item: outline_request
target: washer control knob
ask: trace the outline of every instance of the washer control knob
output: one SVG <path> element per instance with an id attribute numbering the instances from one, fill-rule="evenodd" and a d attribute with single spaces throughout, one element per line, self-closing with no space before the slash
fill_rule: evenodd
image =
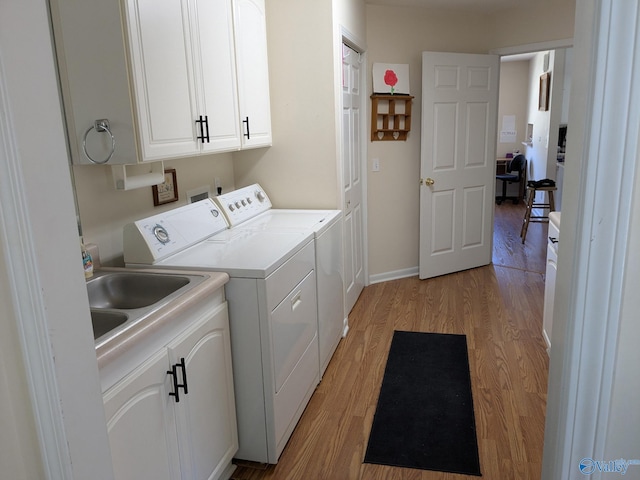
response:
<path id="1" fill-rule="evenodd" d="M 266 198 L 264 192 L 257 190 L 255 193 L 256 198 L 260 201 L 258 202 L 264 202 Z"/>
<path id="2" fill-rule="evenodd" d="M 233 212 L 235 209 L 233 205 L 234 204 L 229 204 L 228 207 L 231 212 Z"/>
<path id="3" fill-rule="evenodd" d="M 246 200 L 242 199 L 244 200 L 241 200 L 242 205 L 244 206 L 248 205 L 247 204 Z"/>
<path id="4" fill-rule="evenodd" d="M 160 243 L 165 244 L 169 243 L 170 239 L 170 237 L 166 229 L 162 226 L 158 224 L 156 224 L 153 228 L 153 233 L 156 238 Z"/>
<path id="5" fill-rule="evenodd" d="M 235 202 L 235 206 L 236 208 L 240 208 L 241 206 L 240 202 Z"/>
<path id="6" fill-rule="evenodd" d="M 247 197 L 246 200 L 248 204 L 251 204 L 252 203 L 252 199 L 249 197 Z"/>

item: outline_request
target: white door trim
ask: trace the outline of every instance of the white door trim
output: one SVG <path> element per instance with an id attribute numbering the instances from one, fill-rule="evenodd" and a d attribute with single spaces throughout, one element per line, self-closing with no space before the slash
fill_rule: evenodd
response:
<path id="1" fill-rule="evenodd" d="M 490 50 L 489 53 L 504 56 L 515 55 L 520 54 L 538 52 L 548 50 L 553 50 L 563 48 L 568 48 L 573 46 L 574 42 L 574 38 L 567 38 L 565 39 L 534 43 L 498 48 Z"/>
<path id="2" fill-rule="evenodd" d="M 96 479 L 114 480 L 85 285 L 79 252 L 76 217 L 53 51 L 48 4 L 39 0 L 5 0 L 0 5 L 0 51 L 2 55 L 0 127 L 0 220 L 3 225 L 0 236 L 5 264 L 4 272 L 12 284 L 2 288 L 11 301 L 11 322 L 15 324 L 24 360 L 24 379 L 33 413 L 34 437 L 25 450 L 38 443 L 39 452 L 23 451 L 25 458 L 39 463 L 46 480 Z M 32 111 L 39 111 L 39 123 L 33 124 Z M 32 140 L 34 131 L 38 136 L 37 141 Z"/>
<path id="3" fill-rule="evenodd" d="M 34 263 L 34 247 L 22 176 L 15 137 L 2 59 L 0 56 L 0 112 L 5 112 L 0 118 L 0 171 L 4 172 L 0 177 L 0 231 L 8 274 L 11 279 L 9 287 L 11 294 L 17 329 L 23 354 L 23 361 L 28 372 L 26 379 L 34 413 L 34 421 L 40 445 L 43 466 L 47 480 L 72 478 L 71 460 L 66 437 L 55 370 L 52 361 L 54 357 L 51 347 L 37 267 Z"/>
<path id="4" fill-rule="evenodd" d="M 640 119 L 640 94 L 632 88 L 640 73 L 640 8 L 637 2 L 619 2 L 615 0 L 585 0 L 576 4 L 576 46 L 574 50 L 574 65 L 581 75 L 573 75 L 569 119 L 572 129 L 568 141 L 565 183 L 563 190 L 562 240 L 559 246 L 556 290 L 542 478 L 568 479 L 580 477 L 579 462 L 584 457 L 605 461 L 615 365 L 618 358 L 618 340 L 625 271 L 634 267 L 626 264 L 630 228 L 633 209 L 640 208 L 640 199 L 633 195 L 633 183 L 638 168 L 636 164 L 640 149 L 638 142 Z"/>

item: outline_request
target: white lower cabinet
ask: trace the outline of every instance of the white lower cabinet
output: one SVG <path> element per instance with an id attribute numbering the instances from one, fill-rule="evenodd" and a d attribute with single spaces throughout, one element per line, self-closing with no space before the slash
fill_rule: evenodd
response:
<path id="1" fill-rule="evenodd" d="M 554 300 L 555 294 L 557 269 L 558 253 L 560 214 L 559 212 L 550 212 L 549 219 L 547 253 L 544 300 L 543 321 L 543 335 L 548 347 L 547 351 L 550 355 L 551 349 L 551 342 L 553 319 Z"/>
<path id="2" fill-rule="evenodd" d="M 551 348 L 551 341 L 553 317 L 554 300 L 555 292 L 557 269 L 557 247 L 550 243 L 547 250 L 546 272 L 545 279 L 544 305 L 543 314 L 543 334 L 549 353 Z"/>
<path id="3" fill-rule="evenodd" d="M 174 480 L 178 479 L 205 480 L 228 478 L 232 470 L 231 460 L 238 447 L 227 306 L 226 302 L 212 313 L 193 322 L 181 333 L 104 393 L 104 403 L 115 478 L 121 480 Z"/>

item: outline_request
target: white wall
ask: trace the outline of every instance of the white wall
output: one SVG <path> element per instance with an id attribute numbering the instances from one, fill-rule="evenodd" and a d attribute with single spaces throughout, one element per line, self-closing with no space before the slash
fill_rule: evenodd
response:
<path id="1" fill-rule="evenodd" d="M 334 25 L 337 27 L 344 27 L 351 34 L 361 40 L 366 40 L 366 23 L 365 4 L 363 0 L 333 0 L 333 7 Z"/>
<path id="2" fill-rule="evenodd" d="M 524 153 L 525 149 L 522 143 L 525 139 L 528 116 L 527 111 L 529 92 L 529 60 L 506 61 L 502 58 L 500 66 L 500 79 L 498 113 L 498 131 L 496 151 L 496 158 L 505 157 L 507 153 L 519 152 Z M 514 142 L 501 142 L 501 134 L 504 116 L 515 116 L 517 134 Z M 507 196 L 518 196 L 520 192 L 520 185 L 516 183 L 507 183 Z M 500 196 L 502 192 L 503 181 L 496 180 L 496 196 Z"/>
<path id="3" fill-rule="evenodd" d="M 573 49 L 568 47 L 565 51 L 564 73 L 563 92 L 562 111 L 560 123 L 564 124 L 568 124 L 569 108 L 569 103 L 571 91 L 571 86 L 573 71 Z"/>
<path id="4" fill-rule="evenodd" d="M 506 47 L 533 44 L 539 42 L 568 39 L 573 37 L 576 5 L 580 0 L 537 0 L 520 2 L 517 7 L 499 9 L 492 17 L 491 40 L 492 48 Z"/>
<path id="5" fill-rule="evenodd" d="M 276 207 L 319 208 L 336 208 L 338 200 L 338 183 L 334 72 L 334 52 L 332 3 L 328 1 L 304 0 L 268 0 L 266 8 L 273 143 L 273 147 L 234 153 L 235 182 L 238 187 L 257 182 L 264 187 Z"/>
<path id="6" fill-rule="evenodd" d="M 527 110 L 529 94 L 529 60 L 511 61 L 506 61 L 502 60 L 500 66 L 500 84 L 498 118 L 498 132 L 496 153 L 497 157 L 504 157 L 506 153 L 511 153 L 515 150 L 524 151 L 522 143 L 525 139 L 526 129 L 528 117 Z M 500 132 L 502 128 L 503 116 L 513 114 L 516 118 L 516 124 L 517 134 L 515 142 L 502 143 L 500 140 Z"/>
<path id="7" fill-rule="evenodd" d="M 532 146 L 526 146 L 526 156 L 528 160 L 528 173 L 527 177 L 532 180 L 538 180 L 547 178 L 547 157 L 549 141 L 549 131 L 550 111 L 539 111 L 539 91 L 540 76 L 545 72 L 543 63 L 545 55 L 549 55 L 550 59 L 548 64 L 552 65 L 552 52 L 545 51 L 536 53 L 535 57 L 530 61 L 529 80 L 528 123 L 533 124 L 533 138 Z"/>

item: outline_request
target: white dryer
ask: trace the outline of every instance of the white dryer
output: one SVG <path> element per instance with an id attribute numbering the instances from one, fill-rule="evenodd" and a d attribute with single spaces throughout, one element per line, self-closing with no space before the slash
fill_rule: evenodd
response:
<path id="1" fill-rule="evenodd" d="M 328 364 L 341 338 L 346 335 L 348 326 L 345 314 L 344 304 L 342 239 L 343 235 L 342 211 L 338 210 L 284 209 L 274 209 L 266 191 L 258 184 L 254 184 L 219 196 L 213 199 L 224 213 L 231 229 L 241 229 L 254 231 L 291 232 L 313 232 L 315 246 L 315 266 L 317 287 L 319 352 L 320 377 L 324 374 Z"/>
<path id="2" fill-rule="evenodd" d="M 241 229 L 228 229 L 226 220 L 212 200 L 206 199 L 126 225 L 124 232 L 124 257 L 127 266 L 173 269 L 196 269 L 228 272 L 230 279 L 224 290 L 229 306 L 232 355 L 239 436 L 238 459 L 275 464 L 319 381 L 316 284 L 314 235 L 309 231 L 280 231 Z"/>

